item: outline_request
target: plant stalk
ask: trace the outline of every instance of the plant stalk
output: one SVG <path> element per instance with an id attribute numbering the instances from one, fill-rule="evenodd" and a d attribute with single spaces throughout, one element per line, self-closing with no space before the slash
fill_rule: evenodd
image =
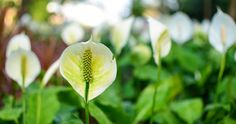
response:
<path id="1" fill-rule="evenodd" d="M 88 100 L 89 86 L 89 82 L 86 82 L 85 93 L 85 124 L 89 124 L 89 104 Z"/>
<path id="2" fill-rule="evenodd" d="M 161 80 L 160 79 L 161 76 L 160 75 L 162 66 L 160 54 L 158 56 L 158 61 L 157 76 L 157 82 L 154 84 L 154 88 L 153 101 L 151 110 L 152 110 L 150 122 L 150 124 L 154 123 L 153 122 L 153 116 L 155 113 L 155 108 L 156 96 L 158 85 L 156 83 L 160 83 Z"/>
<path id="3" fill-rule="evenodd" d="M 26 99 L 25 92 L 25 88 L 22 88 L 22 92 L 23 98 L 22 103 L 23 109 L 23 113 L 22 124 L 26 124 Z"/>
<path id="4" fill-rule="evenodd" d="M 36 104 L 37 102 L 36 111 L 36 124 L 40 124 L 40 120 L 41 110 L 41 92 L 42 88 L 41 86 L 37 94 L 37 100 Z"/>
<path id="5" fill-rule="evenodd" d="M 224 71 L 225 67 L 226 59 L 226 53 L 224 53 L 221 58 L 221 62 L 220 69 L 218 76 L 218 82 L 221 82 Z"/>
<path id="6" fill-rule="evenodd" d="M 89 103 L 87 102 L 85 102 L 85 115 L 86 123 L 84 124 L 89 124 Z"/>

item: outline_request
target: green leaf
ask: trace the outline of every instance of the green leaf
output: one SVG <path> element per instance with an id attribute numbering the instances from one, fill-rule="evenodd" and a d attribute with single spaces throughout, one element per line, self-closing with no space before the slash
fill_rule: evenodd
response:
<path id="1" fill-rule="evenodd" d="M 175 102 L 171 104 L 171 108 L 174 112 L 178 114 L 178 116 L 188 123 L 189 124 L 191 124 L 201 117 L 203 110 L 203 103 L 201 99 L 199 98 L 194 98 L 196 99 L 192 99 L 176 102 Z"/>
<path id="2" fill-rule="evenodd" d="M 22 109 L 20 108 L 4 108 L 4 109 L 0 111 L 0 119 L 7 121 L 14 121 L 18 120 L 18 119 L 20 116 L 22 112 Z"/>
<path id="3" fill-rule="evenodd" d="M 53 120 L 60 107 L 59 101 L 58 101 L 57 97 L 57 93 L 66 89 L 67 88 L 59 87 L 51 87 L 49 88 L 40 90 L 38 89 L 32 89 L 30 93 L 29 91 L 26 95 L 27 100 L 26 104 L 27 108 L 26 113 L 26 123 L 29 124 L 50 124 Z"/>
<path id="4" fill-rule="evenodd" d="M 96 101 L 104 105 L 109 105 L 114 107 L 121 106 L 122 102 L 121 97 L 119 95 L 119 86 L 118 82 L 114 82 L 112 85 L 99 96 L 96 99 Z"/>
<path id="5" fill-rule="evenodd" d="M 136 68 L 135 68 L 134 72 L 134 76 L 138 78 L 139 79 L 143 80 L 147 80 L 156 81 L 157 79 L 157 75 L 156 77 L 157 73 L 157 67 L 152 65 L 145 65 L 143 66 L 139 66 Z"/>
<path id="6" fill-rule="evenodd" d="M 225 117 L 223 121 L 224 123 L 225 124 L 236 124 L 236 120 L 228 117 Z"/>
<path id="7" fill-rule="evenodd" d="M 156 101 L 155 110 L 158 111 L 165 108 L 172 99 L 182 90 L 182 86 L 180 81 L 179 76 L 173 76 L 161 82 L 158 86 L 156 97 Z M 147 87 L 143 91 L 138 99 L 137 103 L 135 106 L 137 113 L 133 123 L 138 123 L 139 121 L 147 119 L 151 114 L 152 99 L 154 92 L 154 85 L 152 84 Z"/>
<path id="8" fill-rule="evenodd" d="M 13 108 L 13 96 L 9 96 L 5 98 L 4 99 L 4 106 L 2 110 L 1 108 L 0 115 L 0 119 L 6 121 L 17 121 L 20 116 L 22 112 L 22 109 L 20 108 Z"/>
<path id="9" fill-rule="evenodd" d="M 176 48 L 174 54 L 176 56 L 177 60 L 182 68 L 188 71 L 193 72 L 197 70 L 202 67 L 203 63 L 203 61 L 200 55 L 197 54 L 193 51 L 189 49 L 177 46 L 178 47 L 174 47 Z"/>
<path id="10" fill-rule="evenodd" d="M 91 101 L 89 104 L 89 111 L 91 116 L 95 118 L 98 122 L 100 124 L 112 124 L 112 123 L 103 111 L 93 103 Z"/>
<path id="11" fill-rule="evenodd" d="M 98 106 L 107 116 L 110 120 L 116 124 L 130 124 L 131 122 L 131 115 L 126 112 L 128 111 L 125 111 L 123 107 L 119 106 L 116 106 L 116 107 L 108 105 L 108 106 L 98 104 Z"/>
<path id="12" fill-rule="evenodd" d="M 165 109 L 165 110 L 157 112 L 157 113 L 154 117 L 154 121 L 161 124 L 182 124 L 177 118 L 174 114 L 175 113 L 172 113 L 169 109 Z"/>

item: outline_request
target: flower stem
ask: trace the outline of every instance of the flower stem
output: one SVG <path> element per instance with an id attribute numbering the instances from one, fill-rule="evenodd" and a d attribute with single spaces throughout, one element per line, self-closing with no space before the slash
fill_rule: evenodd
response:
<path id="1" fill-rule="evenodd" d="M 219 83 L 222 79 L 223 74 L 225 67 L 226 58 L 226 54 L 224 53 L 221 58 L 221 62 L 220 69 L 218 76 L 218 81 Z"/>
<path id="2" fill-rule="evenodd" d="M 85 124 L 89 124 L 89 103 L 87 102 L 85 102 L 85 116 L 86 120 Z"/>
<path id="3" fill-rule="evenodd" d="M 153 116 L 155 113 L 155 108 L 156 96 L 158 85 L 156 83 L 160 83 L 160 79 L 161 67 L 162 67 L 161 62 L 161 57 L 159 57 L 158 62 L 159 60 L 158 65 L 159 65 L 157 69 L 157 82 L 154 84 L 154 88 L 153 101 L 151 110 L 152 110 L 150 122 L 150 124 L 154 123 L 153 122 Z"/>
<path id="4" fill-rule="evenodd" d="M 37 100 L 36 105 L 37 103 L 36 110 L 36 124 L 40 124 L 40 120 L 41 110 L 41 91 L 42 87 L 41 86 L 37 94 Z"/>
<path id="5" fill-rule="evenodd" d="M 89 87 L 89 82 L 86 82 L 85 93 L 85 124 L 89 124 L 89 107 L 88 109 L 89 105 L 88 99 Z"/>
<path id="6" fill-rule="evenodd" d="M 23 101 L 22 102 L 23 111 L 23 115 L 22 122 L 23 120 L 22 124 L 26 124 L 26 99 L 25 92 L 25 88 L 22 88 Z"/>

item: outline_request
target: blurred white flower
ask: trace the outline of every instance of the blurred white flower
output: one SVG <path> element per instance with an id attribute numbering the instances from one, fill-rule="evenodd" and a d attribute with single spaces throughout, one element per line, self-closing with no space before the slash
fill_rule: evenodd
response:
<path id="1" fill-rule="evenodd" d="M 158 64 L 160 58 L 167 56 L 170 51 L 171 47 L 171 42 L 169 32 L 166 26 L 150 17 L 149 16 L 148 20 L 151 43 L 153 50 L 155 62 Z"/>
<path id="2" fill-rule="evenodd" d="M 208 34 L 209 29 L 210 25 L 210 21 L 206 19 L 204 19 L 201 23 L 196 20 L 193 21 L 194 25 L 194 29 L 195 33 L 201 33 Z"/>
<path id="3" fill-rule="evenodd" d="M 176 42 L 180 44 L 182 44 L 186 42 L 192 38 L 193 32 L 193 25 L 191 20 L 185 13 L 181 12 L 178 12 L 174 14 L 171 19 L 169 25 L 170 32 L 171 36 L 175 42 Z"/>
<path id="4" fill-rule="evenodd" d="M 50 1 L 47 5 L 47 11 L 50 13 L 58 13 L 60 11 L 61 7 L 60 3 L 58 2 L 60 1 Z"/>
<path id="5" fill-rule="evenodd" d="M 45 86 L 56 71 L 58 70 L 60 61 L 58 60 L 60 59 L 57 60 L 49 67 L 44 76 L 42 81 L 42 85 Z"/>
<path id="6" fill-rule="evenodd" d="M 11 53 L 19 49 L 23 49 L 29 51 L 31 50 L 31 46 L 29 37 L 23 33 L 19 34 L 18 34 L 11 38 L 7 46 L 6 55 L 7 57 L 10 56 Z"/>
<path id="7" fill-rule="evenodd" d="M 139 41 L 144 42 L 149 42 L 150 39 L 149 38 L 148 24 L 146 18 L 142 17 L 135 17 L 132 29 L 134 35 L 136 39 L 139 39 Z"/>
<path id="8" fill-rule="evenodd" d="M 112 84 L 116 77 L 117 69 L 116 65 L 116 61 L 111 51 L 104 45 L 100 43 L 96 43 L 90 40 L 88 40 L 90 41 L 77 43 L 70 46 L 65 49 L 60 59 L 60 71 L 63 77 L 69 82 L 76 92 L 82 96 L 85 100 L 87 102 L 91 100 L 99 95 L 103 92 Z"/>
<path id="9" fill-rule="evenodd" d="M 216 14 L 213 17 L 211 25 L 209 29 L 209 39 L 210 43 L 217 51 L 221 53 L 225 53 L 228 49 L 229 48 L 235 43 L 236 39 L 236 25 L 233 19 L 228 15 L 223 12 L 218 8 L 218 10 Z"/>
<path id="10" fill-rule="evenodd" d="M 20 23 L 22 26 L 26 26 L 30 24 L 28 23 L 30 23 L 32 19 L 30 15 L 29 14 L 26 14 L 22 15 L 20 19 Z"/>
<path id="11" fill-rule="evenodd" d="M 179 8 L 179 4 L 178 0 L 163 0 L 163 1 L 166 7 L 167 6 L 169 9 L 174 10 L 178 10 Z"/>
<path id="12" fill-rule="evenodd" d="M 70 45 L 83 39 L 84 35 L 84 32 L 80 25 L 75 23 L 72 23 L 64 27 L 64 29 L 62 31 L 61 36 L 64 42 L 68 45 Z"/>
<path id="13" fill-rule="evenodd" d="M 71 21 L 76 21 L 85 26 L 92 27 L 92 28 L 98 26 L 106 21 L 106 15 L 105 11 L 97 6 L 88 3 L 74 2 L 70 2 L 68 3 L 64 3 L 66 4 L 62 5 L 62 13 L 66 19 L 70 20 Z"/>
<path id="14" fill-rule="evenodd" d="M 141 0 L 142 4 L 147 7 L 159 7 L 161 5 L 160 0 Z"/>
<path id="15" fill-rule="evenodd" d="M 117 16 L 122 18 L 123 17 L 128 17 L 126 16 L 130 15 L 131 10 L 132 6 L 132 0 L 90 0 L 88 1 L 96 4 L 102 6 L 102 7 L 109 16 Z"/>
<path id="16" fill-rule="evenodd" d="M 204 33 L 208 34 L 210 25 L 210 21 L 208 19 L 204 19 L 201 24 L 202 29 Z"/>
<path id="17" fill-rule="evenodd" d="M 111 41 L 114 47 L 115 47 L 116 53 L 116 54 L 120 54 L 120 53 L 122 49 L 126 44 L 128 41 L 128 40 L 130 33 L 132 25 L 132 23 L 134 19 L 133 17 L 129 17 L 128 19 L 122 20 L 119 22 L 115 24 L 111 27 Z"/>
<path id="18" fill-rule="evenodd" d="M 27 87 L 33 82 L 40 72 L 40 63 L 37 57 L 32 51 L 28 51 L 20 49 L 19 49 L 9 54 L 11 55 L 7 58 L 6 63 L 5 69 L 8 76 L 18 83 L 22 88 L 26 88 Z"/>

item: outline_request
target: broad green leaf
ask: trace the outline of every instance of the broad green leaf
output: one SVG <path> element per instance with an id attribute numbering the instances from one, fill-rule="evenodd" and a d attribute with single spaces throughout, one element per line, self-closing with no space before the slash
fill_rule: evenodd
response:
<path id="1" fill-rule="evenodd" d="M 225 117 L 223 121 L 224 123 L 225 124 L 236 124 L 236 120 L 232 118 L 226 117 Z"/>
<path id="2" fill-rule="evenodd" d="M 134 69 L 134 76 L 138 78 L 139 79 L 143 80 L 147 80 L 156 81 L 157 79 L 157 67 L 152 65 L 142 65 L 144 66 L 139 66 Z"/>
<path id="3" fill-rule="evenodd" d="M 62 87 L 51 87 L 49 88 L 40 90 L 38 89 L 32 89 L 30 93 L 29 91 L 26 95 L 27 102 L 26 103 L 27 108 L 26 113 L 26 123 L 29 124 L 51 124 L 60 107 L 60 105 L 57 97 L 57 93 L 66 89 Z"/>
<path id="4" fill-rule="evenodd" d="M 189 49 L 178 46 L 177 47 L 176 45 L 175 50 L 173 54 L 176 56 L 177 60 L 182 68 L 186 70 L 191 72 L 195 72 L 197 70 L 202 67 L 203 63 L 203 60 L 202 60 L 200 55 L 197 54 L 193 51 Z"/>
<path id="5" fill-rule="evenodd" d="M 157 112 L 162 109 L 168 106 L 169 102 L 182 90 L 182 86 L 180 80 L 178 76 L 172 76 L 174 77 L 170 77 L 167 79 L 162 81 L 158 86 L 156 97 L 156 102 L 155 109 Z M 139 121 L 147 119 L 151 114 L 152 99 L 154 92 L 154 85 L 152 84 L 150 85 L 144 89 L 144 90 L 141 94 L 135 106 L 137 113 L 133 123 L 138 123 Z"/>
<path id="6" fill-rule="evenodd" d="M 22 109 L 20 108 L 5 108 L 1 110 L 0 113 L 0 119 L 7 121 L 16 121 L 20 116 L 22 112 Z"/>
<path id="7" fill-rule="evenodd" d="M 13 107 L 13 97 L 11 96 L 7 96 L 9 97 L 4 98 L 3 103 L 4 101 L 4 106 L 0 111 L 0 119 L 6 121 L 13 121 L 17 122 L 17 121 L 20 116 L 22 112 L 22 109 L 21 108 Z"/>
<path id="8" fill-rule="evenodd" d="M 110 88 L 105 91 L 104 93 L 97 97 L 97 99 L 94 99 L 101 104 L 106 105 L 112 106 L 114 107 L 121 106 L 122 102 L 121 96 L 119 94 L 119 89 L 117 88 L 119 88 L 118 84 L 119 86 L 118 82 L 114 82 L 110 87 Z"/>
<path id="9" fill-rule="evenodd" d="M 175 113 L 173 113 L 168 109 L 164 109 L 164 110 L 157 112 L 157 113 L 154 117 L 154 121 L 161 124 L 182 124 L 180 120 L 178 120 L 178 118 L 173 114 Z"/>
<path id="10" fill-rule="evenodd" d="M 112 122 L 116 124 L 130 124 L 131 122 L 131 118 L 132 116 L 130 115 L 131 113 L 128 114 L 127 110 L 126 112 L 124 108 L 125 107 L 119 106 L 102 105 L 98 104 L 97 106 L 101 109 Z"/>
<path id="11" fill-rule="evenodd" d="M 192 124 L 201 117 L 203 110 L 203 103 L 201 99 L 199 98 L 194 98 L 196 99 L 191 99 L 175 102 L 171 104 L 171 109 L 181 118 L 189 124 Z"/>
<path id="12" fill-rule="evenodd" d="M 89 111 L 91 116 L 95 118 L 98 122 L 100 124 L 112 124 L 112 123 L 104 112 L 98 107 L 93 103 L 90 103 L 89 106 Z"/>

